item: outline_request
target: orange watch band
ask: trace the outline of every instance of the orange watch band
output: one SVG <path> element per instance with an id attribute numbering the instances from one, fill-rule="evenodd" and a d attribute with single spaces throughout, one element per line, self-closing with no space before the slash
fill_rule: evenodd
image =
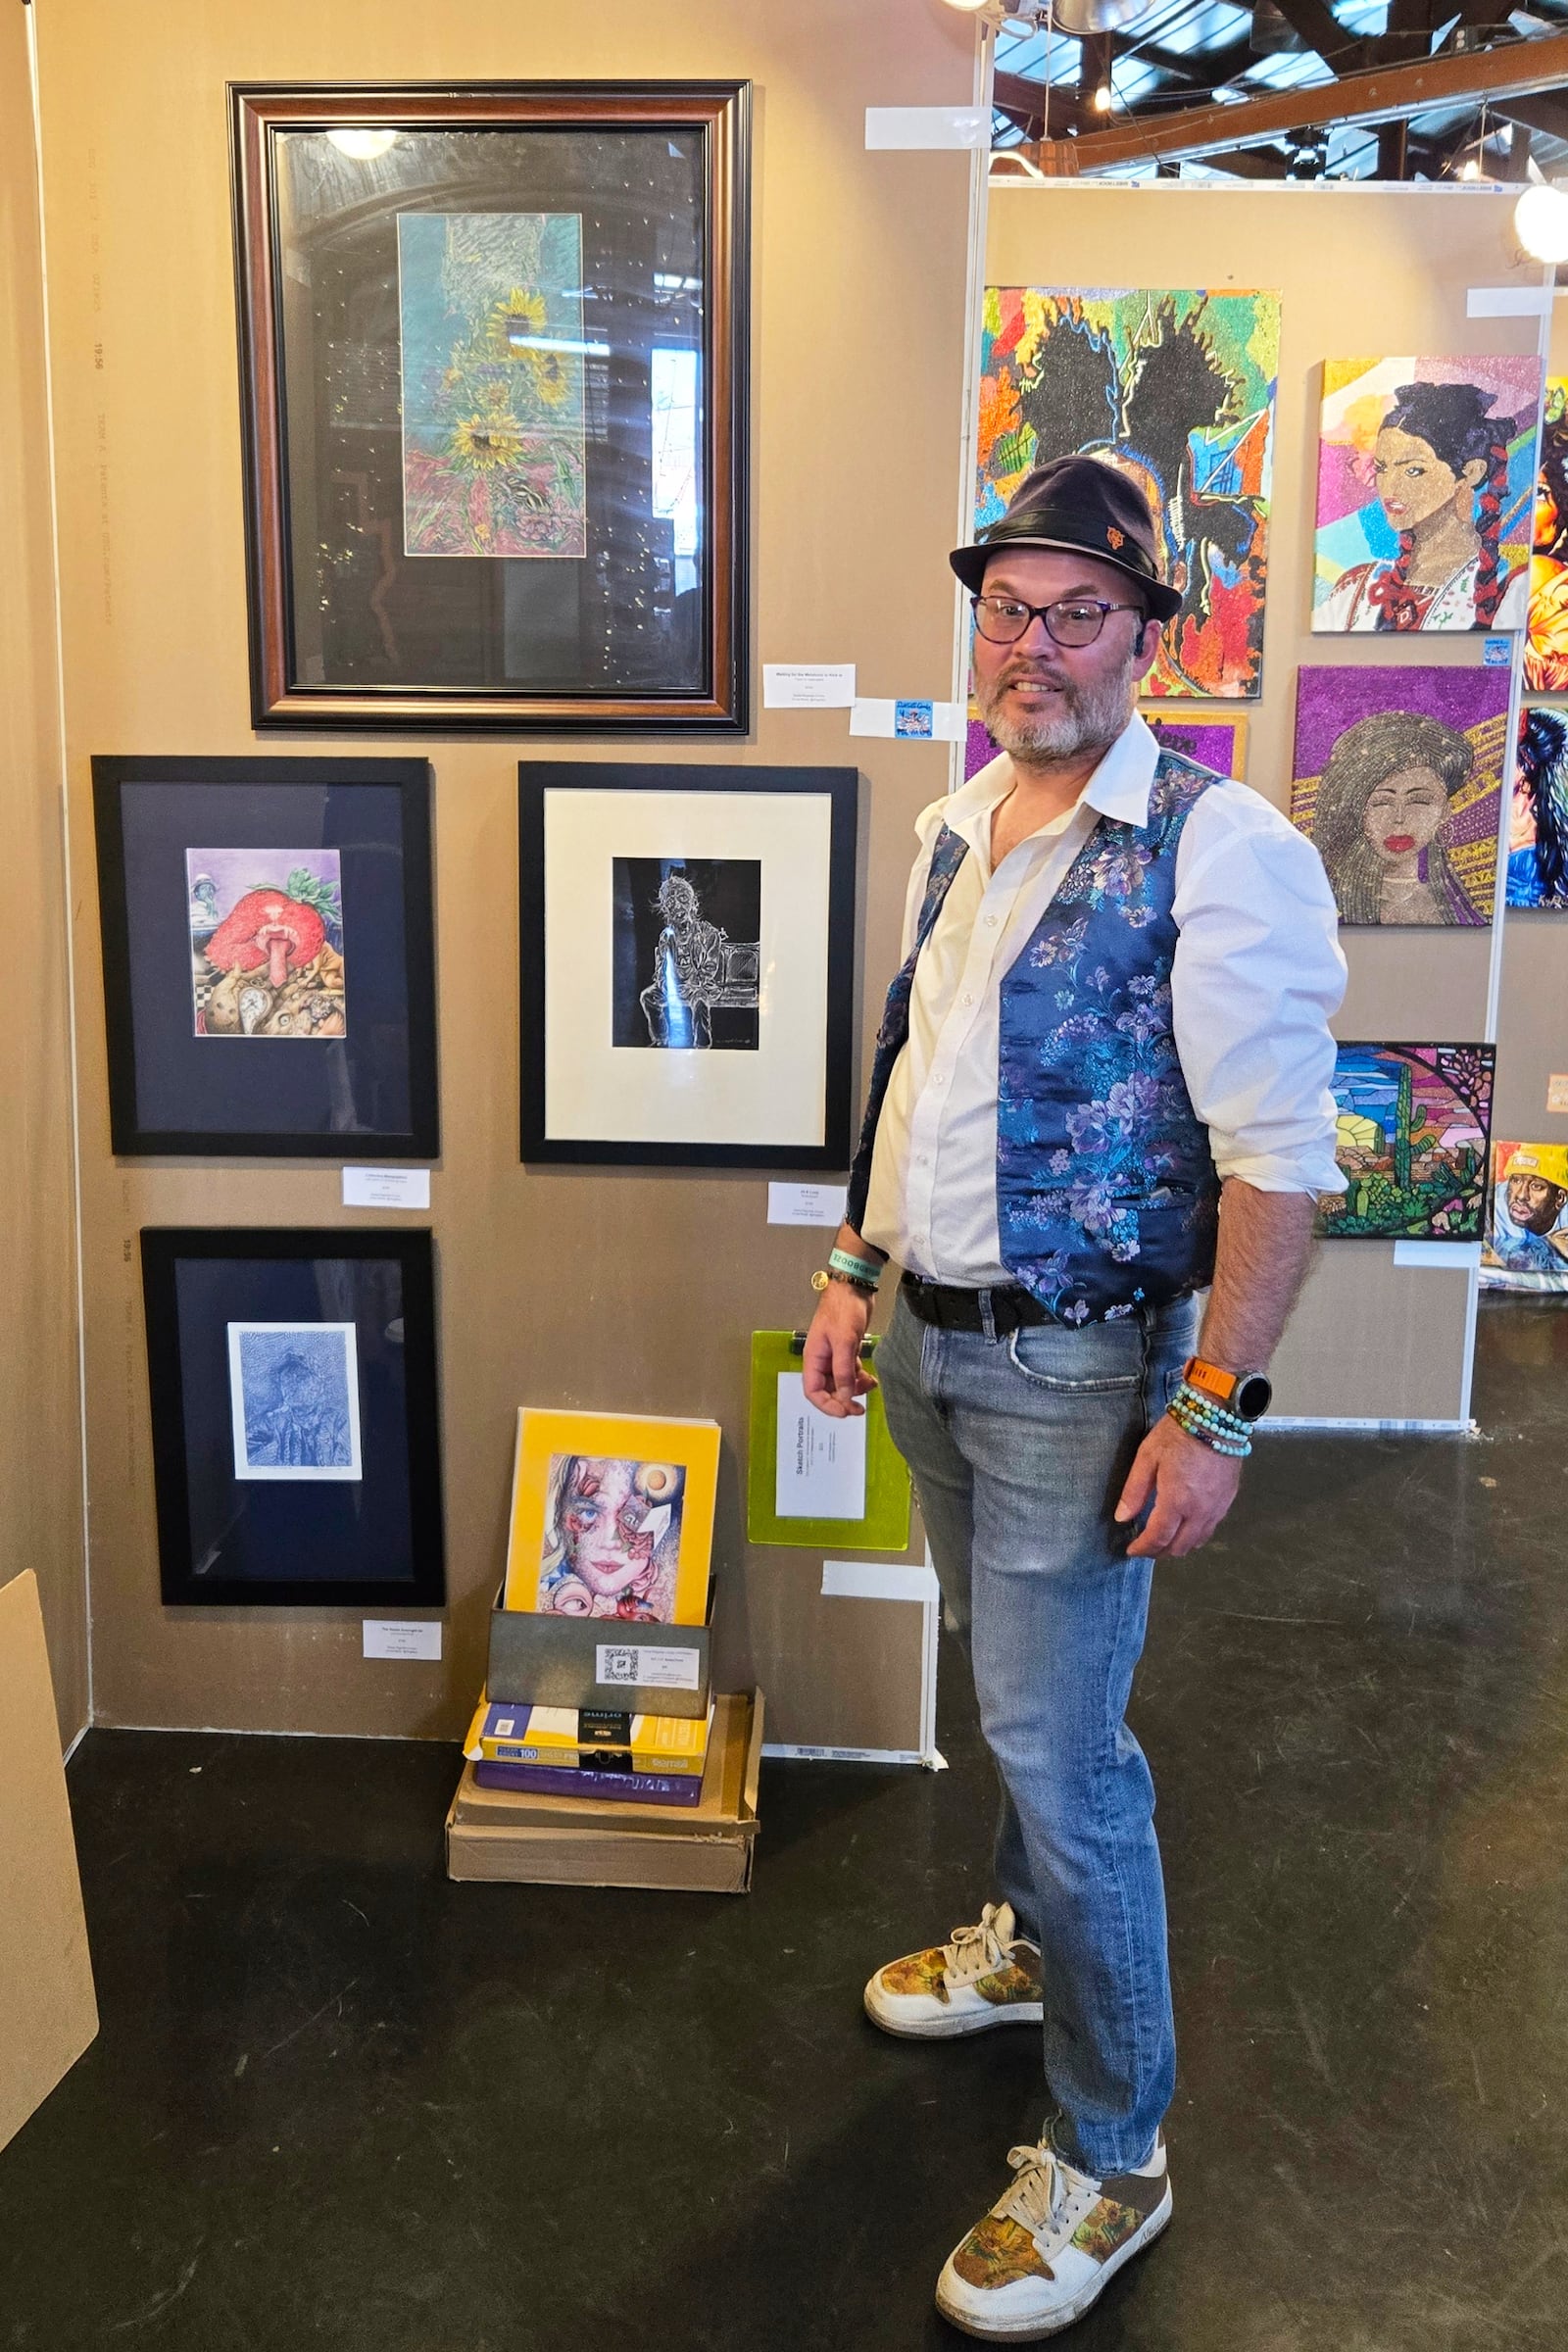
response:
<path id="1" fill-rule="evenodd" d="M 1184 1377 L 1191 1386 L 1212 1396 L 1220 1404 L 1229 1404 L 1238 1385 L 1238 1376 L 1213 1365 L 1195 1353 L 1188 1361 L 1184 1369 Z"/>

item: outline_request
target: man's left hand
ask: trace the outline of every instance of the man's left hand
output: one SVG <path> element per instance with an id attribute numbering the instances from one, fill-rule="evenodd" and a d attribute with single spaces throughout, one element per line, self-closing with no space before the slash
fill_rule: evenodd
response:
<path id="1" fill-rule="evenodd" d="M 1139 1448 L 1113 1516 L 1120 1522 L 1133 1521 L 1152 1503 L 1146 1526 L 1127 1549 L 1129 1557 L 1183 1556 L 1204 1544 L 1229 1511 L 1240 1486 L 1241 1462 L 1235 1456 L 1222 1455 L 1183 1430 L 1169 1414 L 1163 1414 Z"/>

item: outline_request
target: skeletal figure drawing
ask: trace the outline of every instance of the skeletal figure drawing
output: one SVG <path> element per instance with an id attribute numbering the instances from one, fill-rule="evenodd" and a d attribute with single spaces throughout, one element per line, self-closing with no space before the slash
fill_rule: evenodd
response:
<path id="1" fill-rule="evenodd" d="M 696 887 L 683 874 L 668 874 L 662 884 L 655 903 L 663 920 L 655 951 L 654 976 L 638 996 L 653 1046 L 675 1049 L 707 1049 L 712 1045 L 711 1014 L 715 1008 L 755 1010 L 760 1003 L 760 943 L 731 941 L 724 930 L 705 919 Z"/>

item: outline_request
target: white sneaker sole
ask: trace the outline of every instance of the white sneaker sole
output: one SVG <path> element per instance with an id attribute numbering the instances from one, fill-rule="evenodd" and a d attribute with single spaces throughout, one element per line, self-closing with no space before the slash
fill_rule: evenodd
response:
<path id="1" fill-rule="evenodd" d="M 1043 2002 L 1017 2002 L 990 2007 L 985 2011 L 949 2012 L 937 2018 L 895 2023 L 874 2004 L 870 1985 L 862 1996 L 866 2016 L 883 2032 L 895 2037 L 922 2040 L 967 2037 L 1007 2024 L 1043 2025 Z"/>
<path id="2" fill-rule="evenodd" d="M 949 2324 L 967 2335 L 984 2340 L 1028 2341 L 1056 2333 L 1075 2324 L 1091 2309 L 1114 2275 L 1137 2254 L 1147 2249 L 1169 2225 L 1173 2212 L 1173 2200 L 1169 2192 L 1140 2230 L 1107 2259 L 1095 2278 L 1089 2281 L 1069 2304 L 1037 2319 L 1019 2320 L 987 2328 L 947 2301 L 939 2289 L 935 2298 L 939 2313 Z"/>

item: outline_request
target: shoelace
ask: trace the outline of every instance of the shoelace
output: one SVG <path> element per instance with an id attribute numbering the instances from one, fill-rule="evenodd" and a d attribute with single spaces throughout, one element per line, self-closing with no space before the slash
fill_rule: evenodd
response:
<path id="1" fill-rule="evenodd" d="M 1018 2222 L 1038 2236 L 1044 2231 L 1055 2235 L 1062 2228 L 1067 2206 L 1076 2189 L 1088 2185 L 1088 2178 L 1069 2167 L 1044 2144 L 1018 2145 L 1009 2150 L 1007 2160 L 1017 2177 L 993 2211 Z"/>
<path id="2" fill-rule="evenodd" d="M 944 1948 L 949 1978 L 956 1983 L 963 1983 L 994 1973 L 1008 1957 L 995 1930 L 996 1906 L 987 1903 L 978 1924 L 955 1928 Z"/>

